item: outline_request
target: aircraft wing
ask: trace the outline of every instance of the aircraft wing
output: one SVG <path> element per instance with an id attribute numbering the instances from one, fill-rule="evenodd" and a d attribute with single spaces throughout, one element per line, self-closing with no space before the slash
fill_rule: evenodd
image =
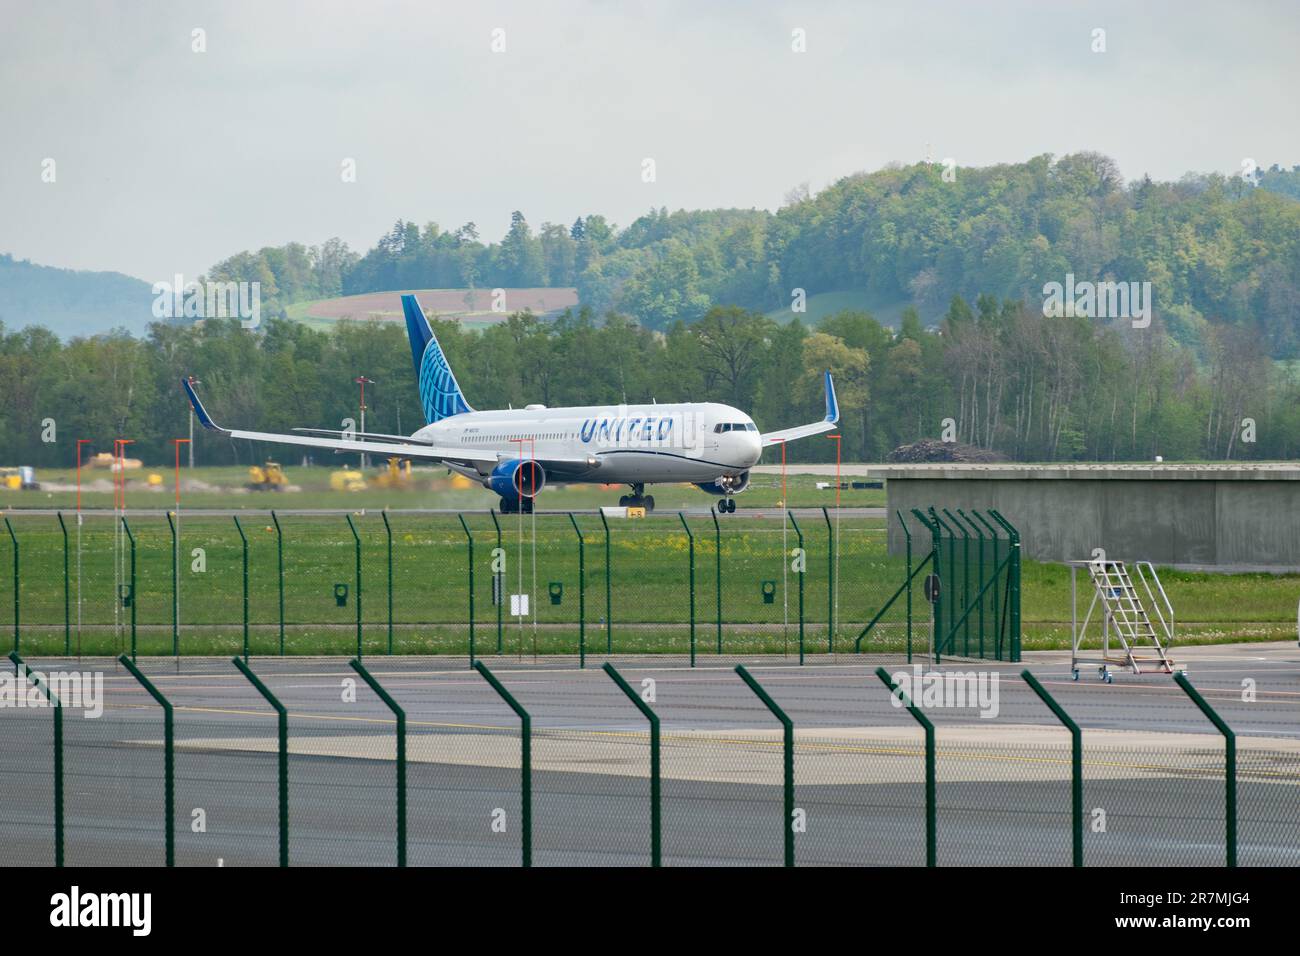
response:
<path id="1" fill-rule="evenodd" d="M 826 411 L 824 419 L 816 422 L 762 434 L 761 438 L 763 446 L 783 443 L 829 431 L 838 426 L 839 410 L 831 374 L 829 370 L 824 373 L 825 402 Z"/>
<path id="2" fill-rule="evenodd" d="M 438 446 L 394 436 L 391 441 L 360 441 L 353 439 L 319 437 L 307 434 L 290 434 L 228 429 L 217 425 L 208 413 L 188 380 L 182 378 L 182 385 L 202 426 L 231 438 L 329 450 L 459 465 L 486 475 L 502 460 L 519 457 L 519 447 L 470 449 L 456 446 Z M 598 459 L 565 460 L 537 458 L 548 473 L 557 476 L 575 476 L 599 468 Z"/>

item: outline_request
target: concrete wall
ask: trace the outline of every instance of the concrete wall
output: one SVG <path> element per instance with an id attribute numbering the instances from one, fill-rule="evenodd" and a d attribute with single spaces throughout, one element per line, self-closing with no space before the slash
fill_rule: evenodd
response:
<path id="1" fill-rule="evenodd" d="M 921 527 L 909 514 L 910 508 L 997 508 L 1021 533 L 1025 556 L 1046 562 L 1090 559 L 1094 548 L 1103 548 L 1109 558 L 1128 561 L 1141 560 L 1187 569 L 1300 571 L 1300 470 L 1292 466 L 1023 466 L 908 466 L 872 469 L 887 478 L 890 554 L 902 553 L 905 541 L 894 512 L 903 511 L 915 536 Z"/>

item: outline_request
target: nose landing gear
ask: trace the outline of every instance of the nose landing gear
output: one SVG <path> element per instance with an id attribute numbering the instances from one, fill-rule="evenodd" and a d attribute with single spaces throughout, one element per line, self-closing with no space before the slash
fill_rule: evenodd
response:
<path id="1" fill-rule="evenodd" d="M 717 509 L 719 513 L 734 513 L 736 509 L 736 503 L 734 498 L 726 497 L 720 499 L 717 505 Z"/>

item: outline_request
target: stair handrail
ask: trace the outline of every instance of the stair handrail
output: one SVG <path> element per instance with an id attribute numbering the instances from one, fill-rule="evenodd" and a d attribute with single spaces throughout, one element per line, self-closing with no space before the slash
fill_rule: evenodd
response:
<path id="1" fill-rule="evenodd" d="M 1136 561 L 1135 567 L 1160 620 L 1167 642 L 1172 643 L 1174 639 L 1174 611 L 1153 564 L 1149 561 Z M 1160 599 L 1157 601 L 1143 567 L 1149 571 Z M 1161 602 L 1168 613 L 1168 620 L 1161 608 Z"/>

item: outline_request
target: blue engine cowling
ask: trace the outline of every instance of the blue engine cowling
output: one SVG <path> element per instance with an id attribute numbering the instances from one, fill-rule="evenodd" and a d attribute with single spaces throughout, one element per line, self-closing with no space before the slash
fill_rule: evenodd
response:
<path id="1" fill-rule="evenodd" d="M 545 486 L 545 471 L 539 463 L 530 459 L 515 459 L 501 462 L 490 474 L 486 483 L 489 488 L 504 499 L 516 502 L 523 498 L 533 499 Z"/>
<path id="2" fill-rule="evenodd" d="M 737 494 L 745 490 L 750 482 L 750 472 L 744 472 L 739 475 L 732 476 L 724 475 L 712 482 L 696 482 L 697 486 L 706 492 L 719 496 Z"/>

